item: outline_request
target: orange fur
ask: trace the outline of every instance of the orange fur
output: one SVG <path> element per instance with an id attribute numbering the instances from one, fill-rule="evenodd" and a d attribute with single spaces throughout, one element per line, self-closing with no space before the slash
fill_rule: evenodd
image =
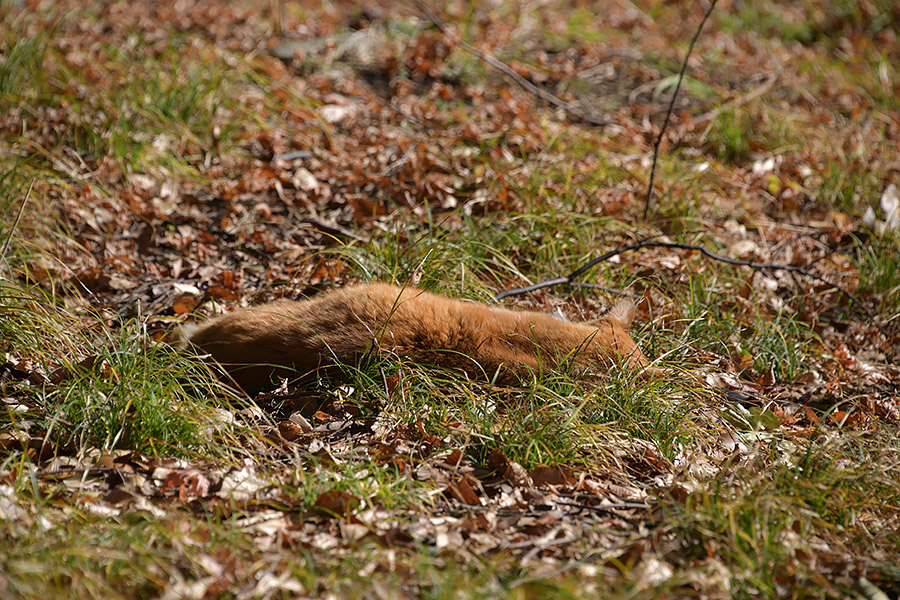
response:
<path id="1" fill-rule="evenodd" d="M 531 371 L 555 368 L 569 357 L 589 374 L 604 371 L 623 358 L 634 366 L 646 366 L 647 360 L 627 332 L 635 310 L 630 300 L 619 300 L 605 317 L 589 323 L 566 323 L 543 313 L 511 310 L 446 298 L 418 289 L 375 283 L 350 287 L 304 301 L 279 301 L 234 312 L 213 320 L 186 335 L 191 343 L 224 367 L 240 386 L 251 392 L 271 384 L 274 376 L 305 375 L 339 364 L 357 365 L 369 352 L 391 353 L 420 362 L 459 370 L 479 379 L 491 379 L 499 372 L 500 381 L 511 382 Z"/>

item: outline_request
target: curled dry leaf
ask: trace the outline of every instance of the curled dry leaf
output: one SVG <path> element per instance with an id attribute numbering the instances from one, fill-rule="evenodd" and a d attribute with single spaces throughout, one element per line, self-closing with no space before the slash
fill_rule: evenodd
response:
<path id="1" fill-rule="evenodd" d="M 532 469 L 529 473 L 532 480 L 535 486 L 540 487 L 548 485 L 558 486 L 573 485 L 579 480 L 573 469 L 565 465 L 559 465 L 547 466 L 543 465 Z"/>
<path id="2" fill-rule="evenodd" d="M 193 497 L 203 497 L 207 496 L 210 483 L 206 474 L 196 469 L 185 469 L 172 471 L 166 476 L 164 481 L 159 491 L 164 494 L 171 490 L 177 490 L 179 499 L 184 500 Z"/>
<path id="3" fill-rule="evenodd" d="M 488 466 L 495 471 L 508 482 L 515 485 L 530 485 L 531 481 L 527 471 L 518 463 L 508 459 L 502 451 L 498 450 L 493 450 L 488 457 Z"/>
<path id="4" fill-rule="evenodd" d="M 482 501 L 476 492 L 474 487 L 470 484 L 466 477 L 453 480 L 448 483 L 447 490 L 453 498 L 465 504 L 478 506 L 482 505 Z"/>

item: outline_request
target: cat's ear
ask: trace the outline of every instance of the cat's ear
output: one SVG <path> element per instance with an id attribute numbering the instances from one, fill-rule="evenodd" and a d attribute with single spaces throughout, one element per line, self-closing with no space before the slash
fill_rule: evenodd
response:
<path id="1" fill-rule="evenodd" d="M 627 297 L 618 299 L 615 301 L 606 316 L 607 319 L 614 322 L 624 329 L 628 329 L 632 322 L 634 317 L 635 309 L 634 303 L 632 299 Z"/>

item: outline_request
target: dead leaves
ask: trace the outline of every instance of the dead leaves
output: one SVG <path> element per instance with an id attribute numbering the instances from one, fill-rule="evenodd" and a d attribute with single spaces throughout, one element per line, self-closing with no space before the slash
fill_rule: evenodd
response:
<path id="1" fill-rule="evenodd" d="M 177 497 L 183 501 L 195 497 L 205 497 L 209 490 L 210 483 L 206 475 L 200 471 L 195 469 L 186 469 L 173 471 L 167 474 L 160 488 L 160 493 L 165 494 L 171 490 L 177 491 Z"/>
<path id="2" fill-rule="evenodd" d="M 336 490 L 331 491 L 320 494 L 314 504 L 314 508 L 327 516 L 340 519 L 344 519 L 352 515 L 357 508 L 361 503 L 361 499 L 347 492 Z"/>
<path id="3" fill-rule="evenodd" d="M 538 101 L 491 74 L 483 76 L 449 38 L 388 6 L 365 7 L 348 19 L 345 8 L 287 10 L 280 61 L 266 56 L 273 8 L 190 2 L 104 4 L 97 17 L 70 10 L 68 19 L 40 29 L 62 32 L 45 61 L 65 87 L 0 115 L 0 126 L 26 161 L 35 161 L 53 175 L 38 185 L 56 221 L 73 239 L 48 239 L 48 258 L 35 259 L 19 276 L 49 288 L 61 280 L 88 294 L 95 308 L 145 318 L 155 327 L 278 295 L 288 297 L 345 282 L 353 268 L 327 252 L 339 244 L 365 243 L 373 232 L 394 231 L 398 247 L 416 242 L 418 229 L 451 231 L 472 214 L 502 232 L 533 201 L 531 183 L 540 178 L 538 194 L 547 209 L 632 223 L 660 108 L 662 72 L 643 53 L 673 57 L 689 15 L 681 10 L 676 24 L 649 18 L 630 3 L 611 3 L 594 22 L 613 25 L 615 39 L 592 42 L 571 10 L 539 3 L 514 9 L 512 19 L 487 7 L 444 6 L 475 46 L 503 57 L 518 76 L 574 102 L 616 115 L 615 131 L 570 130 Z M 663 453 L 653 445 L 602 440 L 602 452 L 569 465 L 528 464 L 500 450 L 505 440 L 480 441 L 458 434 L 466 425 L 449 424 L 451 435 L 430 430 L 433 415 L 401 415 L 391 406 L 373 421 L 370 408 L 318 393 L 291 397 L 286 387 L 258 400 L 271 418 L 251 418 L 232 407 L 219 411 L 252 427 L 239 461 L 170 460 L 56 445 L 33 417 L 44 408 L 25 390 L 67 385 L 84 372 L 114 379 L 110 364 L 93 356 L 68 357 L 72 366 L 47 365 L 21 354 L 2 357 L 0 384 L 8 424 L 0 434 L 0 451 L 23 454 L 23 476 L 49 498 L 48 516 L 71 508 L 105 518 L 152 514 L 185 536 L 195 580 L 172 568 L 169 597 L 317 595 L 282 559 L 307 554 L 315 561 L 341 560 L 367 544 L 378 547 L 353 576 L 376 579 L 381 572 L 400 573 L 397 548 L 424 548 L 467 564 L 503 556 L 527 567 L 584 571 L 592 583 L 612 571 L 629 577 L 637 590 L 650 590 L 673 578 L 667 520 L 657 529 L 656 493 L 683 505 L 702 484 L 731 466 L 736 473 L 759 449 L 835 436 L 878 436 L 899 420 L 896 351 L 842 317 L 846 302 L 824 284 L 798 283 L 785 274 L 737 272 L 722 294 L 700 307 L 762 316 L 716 338 L 722 349 L 697 351 L 696 361 L 714 369 L 708 382 L 717 395 L 690 417 L 722 429 L 705 446 Z M 774 152 L 759 135 L 743 141 L 744 161 L 694 153 L 702 99 L 685 94 L 668 139 L 681 147 L 670 164 L 687 175 L 665 183 L 670 199 L 691 198 L 691 206 L 672 205 L 663 225 L 672 235 L 697 217 L 729 256 L 804 265 L 873 301 L 857 288 L 866 271 L 852 257 L 859 224 L 835 199 L 816 197 L 832 165 L 822 148 L 788 139 Z M 690 65 L 696 85 L 725 84 L 723 98 L 745 98 L 777 55 L 782 68 L 773 97 L 810 112 L 809 127 L 834 131 L 849 173 L 894 173 L 892 149 L 866 154 L 875 141 L 896 137 L 896 118 L 867 112 L 875 97 L 835 80 L 812 99 L 788 49 L 722 31 L 712 41 L 723 64 L 740 63 L 733 73 L 707 74 L 705 65 Z M 207 65 L 224 72 L 220 87 L 185 120 L 173 127 L 144 118 L 132 133 L 99 115 L 133 111 L 155 102 L 98 103 L 105 96 L 119 98 L 119 73 L 139 81 L 171 68 L 163 88 L 201 77 Z M 687 317 L 657 283 L 686 286 L 707 267 L 696 253 L 661 251 L 625 258 L 617 267 L 647 288 L 638 310 L 660 330 L 680 331 Z M 764 321 L 791 309 L 833 359 L 784 382 L 778 363 L 746 342 L 769 337 Z M 269 553 L 252 555 L 250 575 L 241 577 L 233 556 L 209 551 L 204 536 L 187 536 L 186 514 L 210 515 Z M 869 193 L 866 224 L 879 234 L 897 229 L 897 182 L 886 180 L 868 190 L 838 173 L 831 194 Z M 723 548 L 710 541 L 690 577 L 675 574 L 696 595 L 728 588 L 735 575 L 720 558 Z M 19 501 L 10 472 L 0 476 L 0 517 L 19 525 L 39 522 Z M 792 545 L 791 559 L 838 572 L 848 566 L 832 548 L 807 554 L 797 539 L 787 534 L 777 542 Z M 780 122 L 777 104 L 758 111 L 747 101 L 748 131 Z M 864 41 L 856 21 L 841 25 L 843 54 Z M 535 257 L 529 248 L 502 248 L 520 271 Z M 71 133 L 100 135 L 99 147 L 82 150 Z M 383 381 L 392 400 L 404 392 L 399 376 Z M 709 224 L 710 195 L 718 213 L 739 216 Z M 564 42 L 560 51 L 538 35 L 543 27 Z M 130 148 L 116 155 L 114 133 Z M 53 52 L 60 52 L 65 70 L 53 65 Z M 207 123 L 193 122 L 214 104 Z"/>

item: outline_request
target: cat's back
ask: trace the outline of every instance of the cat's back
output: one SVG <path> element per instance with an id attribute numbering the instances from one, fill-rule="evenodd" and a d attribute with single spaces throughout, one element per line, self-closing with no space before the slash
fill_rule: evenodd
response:
<path id="1" fill-rule="evenodd" d="M 387 335 L 401 344 L 439 342 L 456 339 L 465 332 L 476 333 L 489 326 L 491 309 L 482 305 L 439 296 L 414 287 L 403 287 L 382 283 L 370 283 L 351 286 L 303 300 L 281 300 L 233 312 L 218 318 L 196 329 L 189 336 L 192 344 L 207 348 L 211 345 L 228 345 L 252 340 L 275 347 L 298 344 L 305 346 L 325 344 L 353 345 L 367 343 L 377 336 Z"/>
<path id="2" fill-rule="evenodd" d="M 327 312 L 346 312 L 350 320 L 359 320 L 364 326 L 375 326 L 389 336 L 404 344 L 417 343 L 434 347 L 451 347 L 482 335 L 493 328 L 492 324 L 497 320 L 493 309 L 485 305 L 437 295 L 415 287 L 402 287 L 381 283 L 371 283 L 343 289 L 339 293 L 329 295 L 334 305 Z"/>

